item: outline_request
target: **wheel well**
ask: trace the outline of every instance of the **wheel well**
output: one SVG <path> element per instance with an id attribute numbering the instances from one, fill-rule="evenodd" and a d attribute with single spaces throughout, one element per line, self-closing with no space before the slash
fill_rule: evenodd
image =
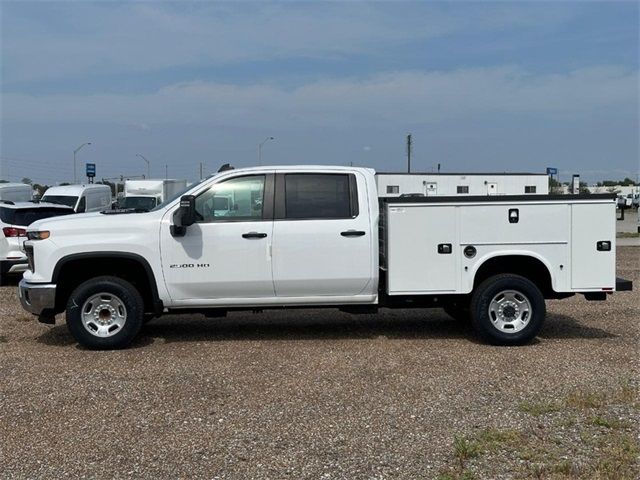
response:
<path id="1" fill-rule="evenodd" d="M 474 280 L 474 289 L 486 279 L 495 275 L 507 273 L 519 275 L 526 278 L 536 284 L 546 298 L 554 296 L 550 274 L 545 264 L 536 258 L 524 255 L 506 255 L 491 258 L 483 263 L 476 273 Z"/>
<path id="2" fill-rule="evenodd" d="M 56 311 L 60 312 L 64 310 L 69 297 L 75 288 L 85 281 L 95 277 L 106 275 L 117 277 L 129 282 L 137 288 L 143 298 L 145 312 L 154 312 L 158 310 L 159 301 L 154 276 L 148 264 L 142 259 L 135 256 L 83 256 L 79 258 L 62 259 L 56 268 L 52 279 L 56 285 Z"/>

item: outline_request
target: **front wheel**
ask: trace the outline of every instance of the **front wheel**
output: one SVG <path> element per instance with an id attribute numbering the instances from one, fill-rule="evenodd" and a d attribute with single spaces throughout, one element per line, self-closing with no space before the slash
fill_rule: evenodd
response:
<path id="1" fill-rule="evenodd" d="M 540 289 L 531 281 L 521 276 L 510 274 L 502 274 L 489 278 L 480 284 L 472 296 L 471 309 L 471 319 L 474 328 L 481 338 L 495 345 L 522 345 L 532 340 L 539 332 L 542 327 L 546 314 L 545 301 Z"/>
<path id="2" fill-rule="evenodd" d="M 141 296 L 137 289 L 130 283 L 120 278 L 108 276 L 102 276 L 84 282 L 75 289 L 69 298 L 66 310 L 66 320 L 68 328 L 75 339 L 82 345 L 91 349 L 116 349 L 126 347 L 138 333 L 143 323 L 144 304 Z"/>

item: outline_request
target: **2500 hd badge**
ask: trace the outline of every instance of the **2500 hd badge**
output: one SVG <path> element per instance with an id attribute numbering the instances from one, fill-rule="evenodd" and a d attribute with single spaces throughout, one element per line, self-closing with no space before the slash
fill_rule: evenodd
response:
<path id="1" fill-rule="evenodd" d="M 209 268 L 210 264 L 206 263 L 200 264 L 187 263 L 189 264 L 171 264 L 170 263 L 169 268 Z"/>

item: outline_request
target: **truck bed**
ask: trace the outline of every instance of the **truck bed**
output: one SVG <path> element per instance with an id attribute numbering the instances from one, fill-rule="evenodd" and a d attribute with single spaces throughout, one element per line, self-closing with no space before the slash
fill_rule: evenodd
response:
<path id="1" fill-rule="evenodd" d="M 386 273 L 386 294 L 391 295 L 449 294 L 467 294 L 473 290 L 475 275 L 484 263 L 496 257 L 529 257 L 538 261 L 548 269 L 554 291 L 559 293 L 611 291 L 615 289 L 615 195 L 598 195 L 440 196 L 400 198 L 380 198 L 380 266 Z"/>

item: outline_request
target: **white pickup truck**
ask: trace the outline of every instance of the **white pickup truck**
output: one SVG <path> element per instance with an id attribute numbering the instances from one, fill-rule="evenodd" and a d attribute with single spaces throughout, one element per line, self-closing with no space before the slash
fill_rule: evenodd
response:
<path id="1" fill-rule="evenodd" d="M 331 307 L 354 313 L 375 311 L 379 308 L 418 308 L 441 307 L 458 319 L 469 319 L 478 334 L 489 343 L 509 345 L 526 343 L 538 334 L 545 318 L 545 299 L 558 299 L 581 293 L 589 300 L 602 300 L 616 290 L 631 290 L 631 282 L 615 278 L 615 199 L 613 195 L 564 196 L 525 195 L 521 196 L 379 198 L 373 169 L 341 167 L 287 166 L 226 170 L 204 180 L 149 212 L 111 211 L 39 221 L 29 227 L 25 247 L 30 266 L 18 288 L 23 307 L 45 323 L 53 323 L 55 314 L 65 311 L 67 324 L 76 341 L 90 348 L 123 348 L 135 337 L 146 320 L 166 313 L 199 312 L 211 317 L 224 316 L 228 310 L 258 310 L 270 308 Z"/>

